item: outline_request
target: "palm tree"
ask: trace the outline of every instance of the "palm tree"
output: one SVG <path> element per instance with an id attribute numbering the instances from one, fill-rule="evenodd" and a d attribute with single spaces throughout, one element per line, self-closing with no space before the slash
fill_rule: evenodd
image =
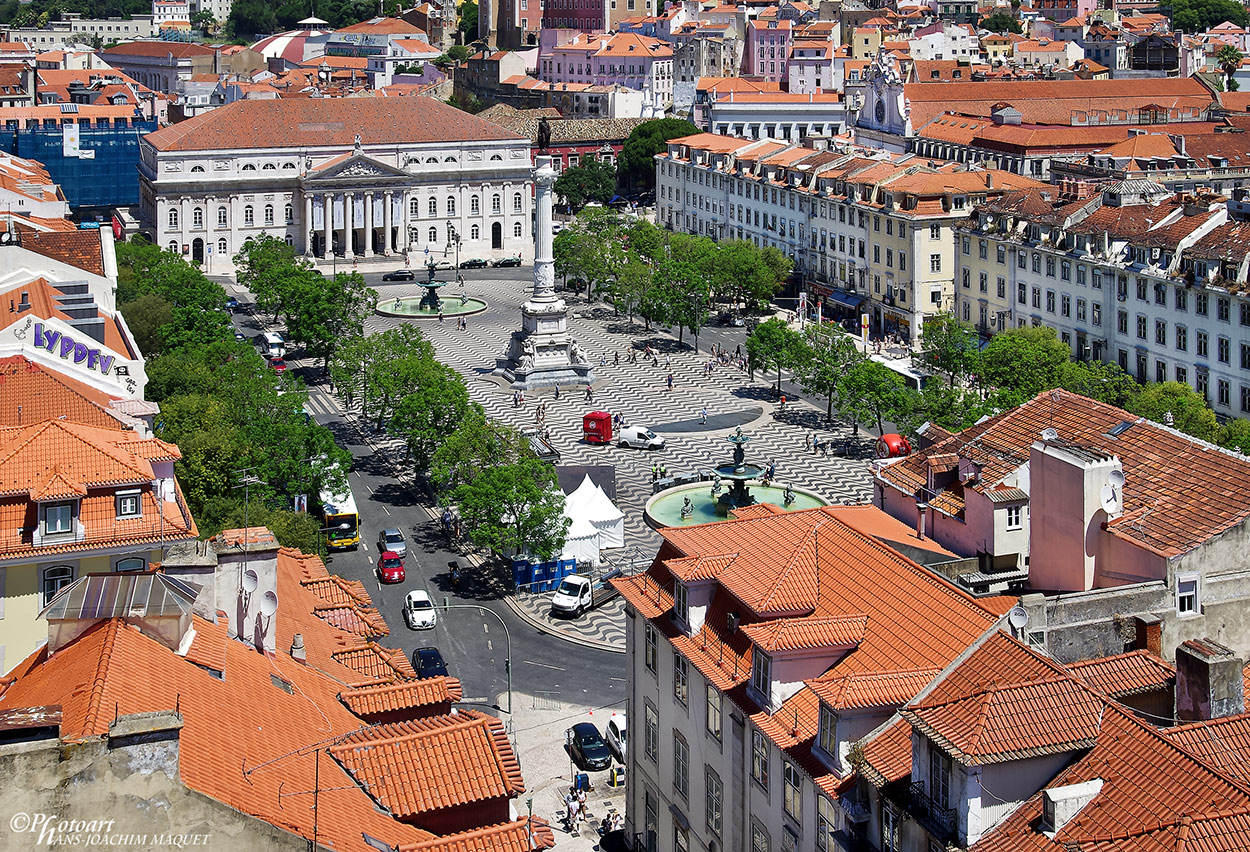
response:
<path id="1" fill-rule="evenodd" d="M 1216 62 L 1225 76 L 1225 90 L 1231 92 L 1238 90 L 1238 84 L 1233 75 L 1240 68 L 1244 55 L 1238 48 L 1230 44 L 1226 44 L 1220 48 L 1215 57 Z"/>

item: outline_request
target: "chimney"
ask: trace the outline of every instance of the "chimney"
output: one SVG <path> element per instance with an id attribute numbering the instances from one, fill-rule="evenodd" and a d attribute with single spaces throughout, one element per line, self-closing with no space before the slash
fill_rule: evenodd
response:
<path id="1" fill-rule="evenodd" d="M 29 299 L 29 294 L 26 290 L 20 293 L 20 299 L 17 308 L 17 313 L 22 313 L 31 309 L 31 305 Z"/>
<path id="2" fill-rule="evenodd" d="M 1243 662 L 1233 650 L 1209 638 L 1187 640 L 1176 649 L 1176 719 L 1178 723 L 1209 720 L 1243 713 L 1245 709 L 1242 668 Z"/>
<path id="3" fill-rule="evenodd" d="M 302 663 L 306 663 L 306 652 L 302 633 L 296 633 L 294 635 L 290 650 L 291 657 L 295 660 Z"/>
<path id="4" fill-rule="evenodd" d="M 1157 656 L 1161 656 L 1161 638 L 1163 619 L 1157 615 L 1149 613 L 1134 617 L 1136 632 L 1133 650 L 1145 650 Z"/>

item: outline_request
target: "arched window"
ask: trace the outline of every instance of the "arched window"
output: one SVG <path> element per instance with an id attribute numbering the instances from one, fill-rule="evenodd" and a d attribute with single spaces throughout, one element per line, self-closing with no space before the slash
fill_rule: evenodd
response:
<path id="1" fill-rule="evenodd" d="M 288 246 L 293 246 L 293 239 L 292 235 L 288 234 L 285 237 L 285 241 Z"/>
<path id="2" fill-rule="evenodd" d="M 419 203 L 418 199 L 414 198 L 410 200 L 410 216 L 414 218 L 419 217 Z"/>
<path id="3" fill-rule="evenodd" d="M 244 207 L 244 226 L 250 226 L 254 225 L 254 213 L 253 208 L 250 204 Z"/>
<path id="4" fill-rule="evenodd" d="M 480 200 L 478 196 L 475 195 L 470 197 L 470 215 L 480 215 Z"/>
<path id="5" fill-rule="evenodd" d="M 480 239 L 480 230 L 479 225 L 475 224 L 471 226 L 470 233 L 470 238 L 475 241 Z"/>
<path id="6" fill-rule="evenodd" d="M 284 219 L 286 224 L 293 224 L 293 206 L 289 203 L 284 206 Z"/>
<path id="7" fill-rule="evenodd" d="M 199 229 L 204 227 L 204 216 L 203 209 L 198 207 L 193 209 L 193 228 Z"/>
<path id="8" fill-rule="evenodd" d="M 218 240 L 217 247 L 218 254 L 223 256 L 227 254 L 228 250 L 228 244 L 226 239 L 223 238 Z"/>
<path id="9" fill-rule="evenodd" d="M 502 161 L 502 156 L 498 154 L 494 154 L 490 157 L 490 161 Z"/>
<path id="10" fill-rule="evenodd" d="M 518 238 L 522 237 L 523 231 L 522 225 L 519 221 L 514 224 L 514 237 Z"/>
<path id="11" fill-rule="evenodd" d="M 274 209 L 273 205 L 266 204 L 264 208 L 264 225 L 270 225 L 274 224 Z"/>
<path id="12" fill-rule="evenodd" d="M 179 253 L 179 245 L 176 240 L 171 240 L 167 246 L 167 250 L 172 253 L 177 254 Z"/>
<path id="13" fill-rule="evenodd" d="M 436 198 L 432 197 L 428 199 L 428 215 L 432 217 L 437 216 L 437 205 Z"/>
<path id="14" fill-rule="evenodd" d="M 513 213 L 521 213 L 523 208 L 522 194 L 516 192 L 513 197 Z"/>
<path id="15" fill-rule="evenodd" d="M 448 156 L 444 158 L 444 163 L 456 163 L 458 159 L 454 156 Z"/>
<path id="16" fill-rule="evenodd" d="M 276 170 L 276 165 L 272 163 L 267 163 L 263 165 L 263 170 Z"/>
<path id="17" fill-rule="evenodd" d="M 425 161 L 426 164 L 437 164 L 438 162 L 437 157 L 428 157 Z"/>
<path id="18" fill-rule="evenodd" d="M 125 571 L 144 571 L 147 567 L 147 563 L 145 559 L 141 557 L 128 557 L 118 561 L 115 566 L 115 570 L 120 572 Z"/>
<path id="19" fill-rule="evenodd" d="M 282 167 L 285 170 L 295 170 L 295 162 L 285 162 Z"/>
<path id="20" fill-rule="evenodd" d="M 501 196 L 495 193 L 492 197 L 492 214 L 501 214 Z"/>
<path id="21" fill-rule="evenodd" d="M 179 222 L 179 216 L 177 208 L 171 208 L 168 212 L 168 227 L 172 229 L 178 228 Z"/>
<path id="22" fill-rule="evenodd" d="M 447 207 L 446 216 L 456 216 L 456 200 L 454 196 L 448 196 L 447 201 Z"/>
<path id="23" fill-rule="evenodd" d="M 71 566 L 61 565 L 43 569 L 43 599 L 45 607 L 60 589 L 72 583 L 74 579 L 74 570 Z"/>
<path id="24" fill-rule="evenodd" d="M 204 166 L 197 165 L 192 167 L 190 171 L 193 173 L 201 173 L 205 172 Z"/>
<path id="25" fill-rule="evenodd" d="M 256 169 L 255 164 L 247 163 L 242 167 L 242 171 L 255 171 Z"/>
<path id="26" fill-rule="evenodd" d="M 437 227 L 430 227 L 428 233 L 428 242 L 432 244 L 437 244 Z"/>
<path id="27" fill-rule="evenodd" d="M 228 221 L 228 213 L 226 207 L 222 206 L 217 208 L 217 223 L 218 227 L 227 227 Z"/>

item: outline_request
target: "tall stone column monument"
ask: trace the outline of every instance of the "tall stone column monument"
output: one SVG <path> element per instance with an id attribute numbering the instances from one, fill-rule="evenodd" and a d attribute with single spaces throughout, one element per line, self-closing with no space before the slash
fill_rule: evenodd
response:
<path id="1" fill-rule="evenodd" d="M 549 155 L 541 154 L 536 159 L 534 174 L 536 191 L 534 283 L 531 298 L 522 306 L 521 329 L 513 332 L 504 356 L 497 360 L 495 374 L 506 380 L 512 388 L 524 390 L 561 385 L 589 384 L 595 380 L 588 356 L 569 335 L 567 328 L 567 308 L 565 302 L 555 294 L 552 226 L 553 186 L 557 177 Z"/>

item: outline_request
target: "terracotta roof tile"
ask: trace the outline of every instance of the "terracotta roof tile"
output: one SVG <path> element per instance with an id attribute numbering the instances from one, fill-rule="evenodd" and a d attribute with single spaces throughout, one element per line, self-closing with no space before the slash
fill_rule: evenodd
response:
<path id="1" fill-rule="evenodd" d="M 380 683 L 389 683 L 399 680 L 416 678 L 416 673 L 402 650 L 393 650 L 387 649 L 373 642 L 366 643 L 333 653 L 331 657 L 337 662 L 363 676 L 364 680 L 352 685 L 368 685 Z"/>
<path id="2" fill-rule="evenodd" d="M 434 811 L 504 797 L 509 798 L 525 791 L 521 771 L 500 719 L 467 709 L 457 714 L 372 727 L 348 736 L 328 751 L 350 773 L 381 806 L 403 820 Z"/>
<path id="3" fill-rule="evenodd" d="M 1122 654 L 1068 664 L 1068 669 L 1095 689 L 1113 698 L 1122 698 L 1146 692 L 1168 688 L 1175 683 L 1175 669 L 1166 661 L 1145 650 L 1136 650 Z"/>
<path id="4" fill-rule="evenodd" d="M 463 691 L 459 679 L 443 676 L 349 689 L 340 694 L 340 699 L 353 713 L 366 719 L 399 711 L 457 702 L 462 699 Z"/>
<path id="5" fill-rule="evenodd" d="M 774 619 L 746 626 L 743 631 L 755 646 L 768 653 L 811 649 L 853 647 L 863 641 L 868 617 L 863 615 Z"/>
<path id="6" fill-rule="evenodd" d="M 850 674 L 826 680 L 822 679 L 807 681 L 808 685 L 822 701 L 834 709 L 858 709 L 876 707 L 899 707 L 918 695 L 938 673 L 938 669 L 926 668 L 891 672 Z"/>
<path id="7" fill-rule="evenodd" d="M 864 761 L 858 769 L 870 783 L 880 788 L 910 775 L 912 767 L 912 725 L 897 715 L 893 722 L 861 744 Z"/>
<path id="8" fill-rule="evenodd" d="M 555 835 L 547 822 L 537 817 L 527 817 L 513 822 L 477 829 L 414 844 L 400 844 L 397 852 L 533 852 L 550 848 L 555 845 Z"/>

